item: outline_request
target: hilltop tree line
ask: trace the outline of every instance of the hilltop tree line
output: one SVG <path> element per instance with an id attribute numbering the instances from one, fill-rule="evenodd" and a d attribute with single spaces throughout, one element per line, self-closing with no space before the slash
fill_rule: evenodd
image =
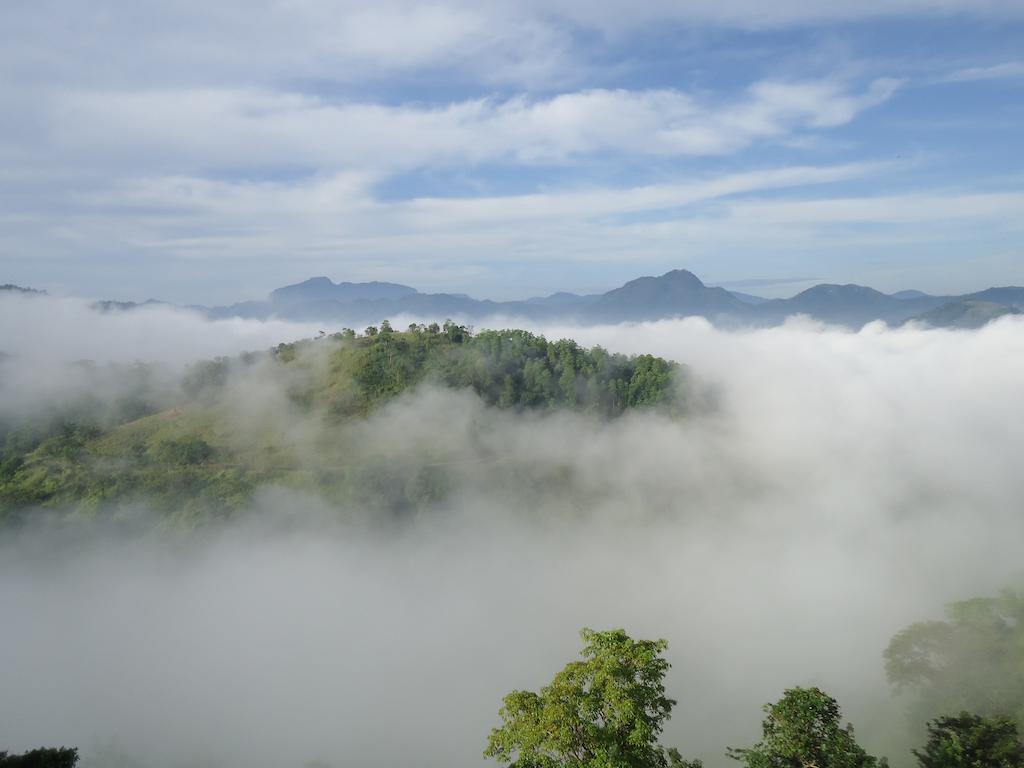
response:
<path id="1" fill-rule="evenodd" d="M 572 408 L 613 418 L 630 408 L 676 405 L 677 395 L 675 376 L 679 365 L 651 355 L 628 356 L 610 353 L 600 347 L 585 349 L 569 338 L 552 341 L 524 330 L 487 330 L 474 334 L 470 328 L 450 322 L 426 325 L 411 324 L 405 332 L 395 332 L 386 320 L 379 327 L 368 326 L 361 336 L 349 328 L 328 338 L 342 342 L 330 361 L 333 373 L 346 373 L 356 385 L 347 396 L 330 402 L 335 414 L 363 413 L 427 381 L 451 388 L 473 390 L 486 404 L 503 408 L 544 410 Z M 273 352 L 281 362 L 292 362 L 309 342 L 279 345 Z M 224 371 L 215 375 L 222 380 Z"/>
<path id="2" fill-rule="evenodd" d="M 84 383 L 80 397 L 28 418 L 0 423 L 0 517 L 37 508 L 99 510 L 140 499 L 153 508 L 190 519 L 228 514 L 247 505 L 257 487 L 269 482 L 310 490 L 340 504 L 400 512 L 432 504 L 443 498 L 452 481 L 439 461 L 404 466 L 386 457 L 360 459 L 357 465 L 336 454 L 347 423 L 367 417 L 390 402 L 422 386 L 469 391 L 489 407 L 516 412 L 570 410 L 609 420 L 631 409 L 656 409 L 673 415 L 681 412 L 683 383 L 679 365 L 650 355 L 627 356 L 516 330 L 478 332 L 454 323 L 410 326 L 400 333 L 384 322 L 359 334 L 352 330 L 277 346 L 271 350 L 193 364 L 176 387 L 168 384 L 153 367 L 76 364 L 73 374 Z M 222 438 L 235 410 L 230 387 L 247 382 L 276 381 L 298 416 L 335 429 L 333 443 L 310 445 L 305 453 L 323 456 L 319 464 L 291 458 L 281 433 L 268 430 L 260 445 L 231 443 Z"/>
<path id="3" fill-rule="evenodd" d="M 77 748 L 47 748 L 43 747 L 31 750 L 18 755 L 12 755 L 5 751 L 0 751 L 0 768 L 73 768 L 77 765 L 79 757 Z"/>

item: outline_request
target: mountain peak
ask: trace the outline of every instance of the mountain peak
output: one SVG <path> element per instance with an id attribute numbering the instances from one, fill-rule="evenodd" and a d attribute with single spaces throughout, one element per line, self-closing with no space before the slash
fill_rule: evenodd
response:
<path id="1" fill-rule="evenodd" d="M 834 297 L 845 296 L 886 296 L 873 288 L 850 283 L 846 284 L 833 284 L 823 283 L 811 287 L 796 295 L 797 297 L 804 296 L 808 297 L 815 296 L 830 296 Z"/>
<path id="2" fill-rule="evenodd" d="M 693 273 L 683 269 L 675 269 L 658 276 L 646 276 L 634 279 L 626 283 L 621 287 L 608 292 L 610 294 L 622 291 L 641 289 L 642 290 L 656 290 L 660 292 L 672 292 L 682 290 L 698 290 L 706 287 L 702 281 Z"/>
<path id="3" fill-rule="evenodd" d="M 678 285 L 684 284 L 696 287 L 705 287 L 705 283 L 693 273 L 684 269 L 675 269 L 665 273 L 659 277 L 653 278 L 652 279 Z"/>
<path id="4" fill-rule="evenodd" d="M 909 299 L 929 298 L 929 294 L 919 290 L 913 289 L 908 289 L 904 290 L 901 290 L 889 295 L 893 298 L 904 300 Z"/>
<path id="5" fill-rule="evenodd" d="M 712 316 L 744 310 L 744 304 L 723 289 L 707 287 L 697 276 L 687 270 L 676 269 L 657 277 L 650 276 L 638 278 L 602 295 L 597 305 L 626 319 L 647 319 L 662 317 L 697 315 Z"/>
<path id="6" fill-rule="evenodd" d="M 325 276 L 316 276 L 299 283 L 278 288 L 270 294 L 270 301 L 275 304 L 290 304 L 327 301 L 342 302 L 384 300 L 395 299 L 417 293 L 415 289 L 408 286 L 392 283 L 374 281 L 363 283 L 342 282 L 335 283 Z"/>

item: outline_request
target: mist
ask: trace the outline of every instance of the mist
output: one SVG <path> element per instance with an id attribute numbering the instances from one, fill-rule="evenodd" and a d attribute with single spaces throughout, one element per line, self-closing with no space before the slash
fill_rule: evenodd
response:
<path id="1" fill-rule="evenodd" d="M 13 751 L 43 744 L 78 744 L 88 766 L 254 766 L 477 766 L 503 695 L 514 688 L 538 688 L 579 651 L 578 628 L 624 626 L 631 635 L 669 640 L 667 693 L 679 701 L 662 741 L 717 767 L 727 746 L 744 746 L 758 739 L 762 705 L 793 685 L 819 685 L 837 697 L 864 743 L 881 751 L 904 750 L 902 708 L 889 696 L 880 656 L 891 635 L 912 621 L 940 616 L 943 603 L 997 590 L 1021 579 L 1024 422 L 1016 418 L 1024 372 L 1024 321 L 1009 316 L 972 332 L 870 325 L 855 333 L 797 319 L 773 329 L 723 331 L 698 318 L 604 327 L 531 327 L 536 331 L 619 352 L 657 354 L 687 365 L 688 411 L 681 419 L 637 411 L 607 422 L 575 413 L 520 415 L 486 408 L 471 394 L 423 387 L 345 429 L 361 455 L 449 463 L 456 482 L 442 505 L 399 522 L 378 521 L 364 509 L 340 509 L 317 497 L 268 486 L 235 520 L 187 532 L 155 525 L 129 531 L 103 523 L 43 522 L 3 534 L 0 552 L 0 745 Z M 0 301 L 0 348 L 9 354 L 0 388 L 5 408 L 35 408 L 99 384 L 68 365 L 76 360 L 156 364 L 171 388 L 187 362 L 312 336 L 312 326 L 203 319 L 191 313 L 163 308 L 100 315 L 73 300 L 7 297 Z M 289 409 L 285 380 L 249 373 L 229 383 L 240 440 L 252 424 L 273 424 L 311 447 L 321 426 Z M 542 475 L 560 478 L 540 493 L 528 482 Z M 889 751 L 898 767 L 908 756 Z"/>

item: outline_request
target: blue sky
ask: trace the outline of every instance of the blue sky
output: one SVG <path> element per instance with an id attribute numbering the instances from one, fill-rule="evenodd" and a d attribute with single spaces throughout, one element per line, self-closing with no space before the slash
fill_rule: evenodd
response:
<path id="1" fill-rule="evenodd" d="M 11 0 L 0 6 L 0 280 L 86 296 L 219 303 L 261 296 L 276 286 L 323 274 L 338 280 L 386 280 L 504 300 L 565 290 L 600 292 L 634 277 L 686 267 L 714 285 L 760 282 L 751 292 L 787 296 L 815 281 L 856 282 L 891 291 L 910 287 L 950 294 L 1024 281 L 1024 6 L 1019 0 L 867 0 L 853 2 L 722 0 L 443 2 L 286 0 L 274 1 Z"/>

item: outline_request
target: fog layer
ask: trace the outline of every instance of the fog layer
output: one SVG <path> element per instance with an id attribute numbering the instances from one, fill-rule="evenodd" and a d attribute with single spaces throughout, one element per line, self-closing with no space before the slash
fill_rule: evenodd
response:
<path id="1" fill-rule="evenodd" d="M 1019 400 L 1024 374 L 1024 322 L 1007 317 L 975 333 L 869 326 L 855 334 L 799 322 L 768 330 L 726 333 L 695 319 L 629 326 L 536 329 L 618 351 L 655 353 L 688 364 L 700 395 L 682 420 L 639 412 L 607 423 L 573 414 L 529 418 L 485 409 L 469 394 L 424 390 L 384 408 L 357 429 L 373 450 L 400 460 L 439 443 L 452 455 L 501 456 L 501 461 L 467 462 L 443 507 L 397 525 L 377 526 L 353 509 L 342 515 L 319 500 L 267 487 L 241 522 L 195 532 L 115 533 L 99 525 L 5 531 L 0 548 L 0 748 L 18 750 L 42 744 L 78 744 L 94 766 L 116 764 L 112 752 L 136 756 L 142 765 L 289 767 L 318 760 L 330 766 L 476 766 L 503 694 L 516 687 L 537 688 L 578 651 L 578 628 L 622 626 L 636 636 L 666 638 L 670 644 L 669 694 L 680 700 L 663 742 L 718 766 L 725 746 L 742 746 L 757 737 L 761 705 L 795 684 L 819 684 L 837 696 L 865 741 L 885 750 L 899 743 L 903 724 L 885 689 L 881 653 L 891 635 L 910 621 L 937 615 L 946 601 L 994 591 L 1020 577 L 1024 436 Z M 1 301 L 0 347 L 20 360 L 19 387 L 3 381 L 4 398 L 52 396 L 46 377 L 67 360 L 85 357 L 179 363 L 308 335 L 308 330 L 284 325 L 221 325 L 174 312 L 104 315 L 97 340 L 75 325 L 93 321 L 91 314 L 24 318 Z M 519 466 L 546 466 L 562 483 L 541 495 L 514 485 Z"/>

